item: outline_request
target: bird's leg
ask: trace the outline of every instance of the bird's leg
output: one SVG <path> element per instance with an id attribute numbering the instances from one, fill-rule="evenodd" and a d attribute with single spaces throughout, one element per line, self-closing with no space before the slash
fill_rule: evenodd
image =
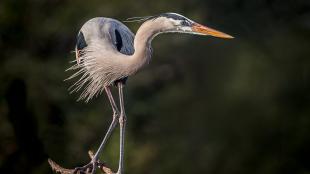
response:
<path id="1" fill-rule="evenodd" d="M 120 82 L 118 83 L 119 95 L 120 107 L 121 111 L 119 119 L 120 129 L 120 150 L 119 165 L 118 169 L 117 174 L 123 174 L 124 164 L 124 146 L 125 134 L 126 120 L 126 116 L 124 107 L 123 92 L 123 88 L 124 86 L 122 82 Z"/>
<path id="2" fill-rule="evenodd" d="M 117 120 L 120 114 L 119 115 L 119 111 L 116 105 L 112 95 L 111 91 L 109 87 L 105 87 L 105 90 L 106 92 L 112 107 L 113 113 L 113 119 L 107 132 L 105 136 L 98 149 L 93 158 L 93 159 L 97 160 L 98 156 L 100 152 L 103 148 L 107 140 L 110 136 L 114 129 L 117 123 Z"/>
<path id="3" fill-rule="evenodd" d="M 114 129 L 117 124 L 118 119 L 120 114 L 111 92 L 110 87 L 105 87 L 105 90 L 111 105 L 113 112 L 113 118 L 108 130 L 103 139 L 98 149 L 92 159 L 90 163 L 82 167 L 77 167 L 74 172 L 75 173 L 77 173 L 79 171 L 87 171 L 87 169 L 91 168 L 92 174 L 94 174 L 96 170 L 99 153 L 101 152 L 105 145 L 107 141 Z"/>

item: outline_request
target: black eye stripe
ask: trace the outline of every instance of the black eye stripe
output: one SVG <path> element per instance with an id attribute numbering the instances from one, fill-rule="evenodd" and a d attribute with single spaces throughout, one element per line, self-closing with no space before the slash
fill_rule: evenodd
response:
<path id="1" fill-rule="evenodd" d="M 181 16 L 174 14 L 169 13 L 165 13 L 160 15 L 161 16 L 174 19 L 175 20 L 184 20 L 185 18 Z"/>
<path id="2" fill-rule="evenodd" d="M 154 20 L 160 17 L 162 17 L 169 18 L 174 20 L 181 21 L 181 23 L 180 24 L 184 26 L 191 26 L 192 24 L 192 22 L 187 18 L 181 15 L 174 13 L 162 13 L 162 14 L 154 16 L 148 17 L 144 19 L 143 20 L 143 21 L 150 20 Z"/>

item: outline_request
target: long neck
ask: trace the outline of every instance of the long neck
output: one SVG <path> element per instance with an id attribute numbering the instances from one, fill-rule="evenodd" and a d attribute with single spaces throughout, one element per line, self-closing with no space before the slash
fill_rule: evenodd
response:
<path id="1" fill-rule="evenodd" d="M 157 27 L 155 27 L 156 25 L 156 23 L 150 21 L 146 21 L 148 22 L 143 23 L 137 32 L 134 41 L 134 46 L 135 50 L 134 57 L 135 55 L 137 59 L 138 58 L 144 55 L 146 51 L 149 51 L 151 46 L 151 42 L 153 38 L 158 31 Z"/>
<path id="2" fill-rule="evenodd" d="M 137 70 L 141 68 L 144 65 L 148 63 L 151 57 L 151 42 L 152 40 L 161 30 L 157 22 L 153 21 L 146 21 L 138 30 L 135 37 L 134 42 L 134 47 L 135 51 L 133 55 L 130 57 L 132 57 L 131 61 L 133 68 L 133 69 Z"/>

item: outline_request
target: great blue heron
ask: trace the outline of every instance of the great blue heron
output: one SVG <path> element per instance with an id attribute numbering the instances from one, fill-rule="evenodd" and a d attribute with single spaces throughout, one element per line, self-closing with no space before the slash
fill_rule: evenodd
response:
<path id="1" fill-rule="evenodd" d="M 119 21 L 111 18 L 99 17 L 91 19 L 84 24 L 78 33 L 76 47 L 76 63 L 69 69 L 77 71 L 69 79 L 80 77 L 72 86 L 72 92 L 76 92 L 83 89 L 79 99 L 88 101 L 97 95 L 105 91 L 112 107 L 113 113 L 113 118 L 109 128 L 102 141 L 98 149 L 90 163 L 82 167 L 77 167 L 74 173 L 84 171 L 87 169 L 95 173 L 99 153 L 100 153 L 118 122 L 120 125 L 120 149 L 119 164 L 117 174 L 123 174 L 124 143 L 126 119 L 123 96 L 123 88 L 128 77 L 134 74 L 142 67 L 150 61 L 152 52 L 151 45 L 152 39 L 159 34 L 171 32 L 204 35 L 209 35 L 222 38 L 233 38 L 232 36 L 215 30 L 197 23 L 179 14 L 173 13 L 164 13 L 159 15 L 137 18 L 131 18 L 130 21 L 142 21 L 143 23 L 137 32 L 136 36 L 123 24 Z M 113 85 L 118 86 L 120 112 L 112 96 L 111 89 Z"/>

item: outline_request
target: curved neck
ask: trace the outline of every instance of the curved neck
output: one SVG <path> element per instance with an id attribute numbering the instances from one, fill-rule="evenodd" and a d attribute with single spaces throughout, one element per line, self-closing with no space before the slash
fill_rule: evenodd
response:
<path id="1" fill-rule="evenodd" d="M 158 23 L 155 19 L 154 21 L 148 21 L 144 22 L 138 30 L 135 37 L 134 42 L 134 48 L 135 52 L 134 53 L 131 57 L 133 69 L 137 70 L 149 62 L 152 53 L 151 48 L 151 42 L 152 40 L 157 34 L 161 32 L 161 27 L 159 27 Z"/>
<path id="2" fill-rule="evenodd" d="M 134 40 L 134 44 L 135 52 L 134 54 L 139 55 L 145 51 L 147 49 L 148 51 L 151 46 L 151 42 L 155 35 L 159 32 L 158 30 L 157 23 L 152 21 L 147 21 L 141 25 L 137 32 Z"/>

